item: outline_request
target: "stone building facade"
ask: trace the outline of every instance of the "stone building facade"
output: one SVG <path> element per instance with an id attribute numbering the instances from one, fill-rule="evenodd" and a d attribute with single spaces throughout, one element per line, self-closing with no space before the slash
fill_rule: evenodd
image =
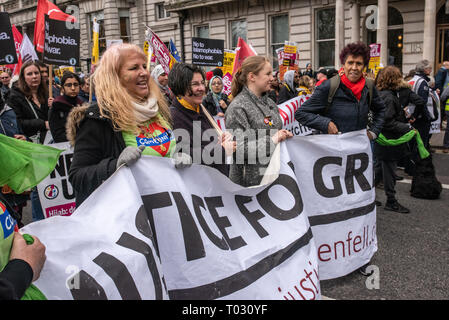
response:
<path id="1" fill-rule="evenodd" d="M 144 38 L 144 26 L 148 25 L 166 43 L 172 38 L 186 63 L 191 61 L 192 47 L 191 38 L 197 36 L 224 40 L 226 48 L 233 49 L 240 35 L 261 55 L 274 56 L 274 50 L 288 40 L 296 42 L 300 50 L 300 67 L 304 68 L 307 62 L 311 62 L 315 69 L 324 66 L 339 66 L 338 53 L 345 44 L 359 40 L 369 43 L 382 43 L 382 64 L 396 64 L 405 73 L 412 69 L 418 60 L 425 58 L 433 62 L 438 69 L 442 61 L 449 60 L 449 0 L 249 0 L 245 1 L 227 0 L 52 0 L 63 10 L 72 5 L 79 8 L 81 35 L 81 49 L 80 53 L 85 69 L 90 56 L 92 20 L 95 16 L 101 23 L 100 37 L 102 50 L 106 49 L 107 40 L 120 39 L 143 46 Z M 33 34 L 37 0 L 0 0 L 0 10 L 9 12 L 13 23 L 32 38 Z"/>

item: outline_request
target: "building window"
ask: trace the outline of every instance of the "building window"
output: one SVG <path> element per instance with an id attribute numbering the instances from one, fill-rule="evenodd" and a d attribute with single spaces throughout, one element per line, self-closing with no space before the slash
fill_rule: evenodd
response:
<path id="1" fill-rule="evenodd" d="M 234 21 L 230 21 L 230 31 L 231 47 L 233 51 L 237 46 L 238 41 L 239 37 L 243 39 L 246 43 L 247 39 L 247 24 L 246 20 L 238 20 Z"/>
<path id="2" fill-rule="evenodd" d="M 129 43 L 131 42 L 130 23 L 129 13 L 129 9 L 119 9 L 120 29 L 120 37 L 123 41 L 125 43 Z"/>
<path id="3" fill-rule="evenodd" d="M 271 54 L 273 58 L 273 69 L 277 69 L 279 67 L 279 63 L 277 59 L 276 49 L 284 46 L 285 42 L 289 40 L 289 21 L 288 14 L 284 15 L 276 16 L 271 17 Z"/>
<path id="4" fill-rule="evenodd" d="M 201 38 L 209 38 L 209 27 L 208 25 L 205 25 L 201 26 L 196 26 L 195 29 L 195 36 Z"/>
<path id="5" fill-rule="evenodd" d="M 101 57 L 102 55 L 106 49 L 106 38 L 104 24 L 104 15 L 102 11 L 98 12 L 92 13 L 89 16 L 89 22 L 90 20 L 89 29 L 89 33 L 90 53 L 93 45 L 92 41 L 93 41 L 92 35 L 93 37 L 93 24 L 94 18 L 96 18 L 99 25 L 99 53 Z"/>
<path id="6" fill-rule="evenodd" d="M 164 2 L 159 3 L 155 4 L 156 13 L 157 17 L 158 20 L 170 17 L 170 12 L 166 11 L 164 4 Z"/>
<path id="7" fill-rule="evenodd" d="M 327 9 L 316 10 L 316 27 L 315 31 L 316 37 L 316 55 L 318 63 L 318 68 L 327 67 L 334 67 L 335 59 L 335 8 L 327 8 Z"/>

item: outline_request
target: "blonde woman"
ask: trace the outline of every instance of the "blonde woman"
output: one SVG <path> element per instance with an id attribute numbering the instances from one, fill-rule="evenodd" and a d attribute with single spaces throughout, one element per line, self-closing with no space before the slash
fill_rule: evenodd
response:
<path id="1" fill-rule="evenodd" d="M 93 76 L 93 82 L 95 86 L 97 102 L 85 107 L 72 109 L 67 125 L 67 135 L 75 149 L 69 173 L 69 179 L 75 191 L 77 207 L 102 183 L 106 180 L 123 164 L 129 165 L 133 163 L 143 154 L 155 156 L 171 157 L 175 148 L 175 143 L 170 124 L 171 120 L 168 106 L 157 85 L 148 72 L 146 55 L 137 45 L 123 44 L 110 47 L 104 54 Z"/>

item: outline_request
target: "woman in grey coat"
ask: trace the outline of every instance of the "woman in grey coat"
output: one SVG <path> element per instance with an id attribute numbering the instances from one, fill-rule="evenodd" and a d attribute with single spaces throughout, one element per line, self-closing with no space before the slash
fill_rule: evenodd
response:
<path id="1" fill-rule="evenodd" d="M 282 128 L 282 123 L 277 105 L 266 95 L 270 90 L 270 86 L 272 79 L 272 67 L 267 58 L 260 56 L 252 56 L 247 58 L 234 76 L 232 84 L 232 94 L 234 98 L 229 106 L 225 116 L 226 127 L 237 139 L 237 149 L 234 155 L 234 160 L 230 167 L 230 179 L 236 183 L 246 187 L 260 184 L 276 145 L 280 142 L 293 136 L 292 133 Z"/>

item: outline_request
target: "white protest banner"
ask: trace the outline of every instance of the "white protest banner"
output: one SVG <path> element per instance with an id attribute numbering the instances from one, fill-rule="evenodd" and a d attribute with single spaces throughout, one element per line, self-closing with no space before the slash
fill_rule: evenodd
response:
<path id="1" fill-rule="evenodd" d="M 375 193 L 373 183 L 372 151 L 365 130 L 338 135 L 314 135 L 306 137 L 297 137 L 287 140 L 286 144 L 292 164 L 295 170 L 299 187 L 304 204 L 304 212 L 307 212 L 317 248 L 320 280 L 332 279 L 346 275 L 369 262 L 377 249 Z"/>
<path id="2" fill-rule="evenodd" d="M 47 247 L 47 260 L 36 286 L 50 299 L 164 299 L 261 299 L 321 299 L 319 280 L 339 277 L 349 273 L 369 262 L 376 249 L 374 190 L 372 186 L 372 156 L 365 130 L 339 135 L 319 135 L 304 137 L 294 137 L 281 144 L 280 170 L 277 178 L 269 184 L 246 189 L 233 183 L 215 169 L 195 164 L 185 169 L 175 169 L 170 159 L 144 156 L 130 168 L 124 166 L 102 185 L 69 217 L 55 217 L 27 225 L 22 231 L 38 236 Z"/>
<path id="3" fill-rule="evenodd" d="M 53 172 L 40 183 L 37 186 L 39 197 L 45 218 L 48 218 L 56 215 L 69 216 L 75 211 L 75 197 L 73 189 L 68 179 L 68 170 L 69 170 L 73 154 L 73 149 L 68 142 L 52 144 L 49 145 L 57 149 L 66 150 L 61 153 L 57 164 Z M 49 135 L 47 133 L 46 139 Z"/>
<path id="4" fill-rule="evenodd" d="M 20 48 L 20 54 L 22 59 L 22 63 L 24 63 L 30 59 L 34 61 L 39 60 L 37 55 L 34 49 L 34 47 L 29 38 L 27 34 L 24 34 L 22 42 Z"/>
<path id="5" fill-rule="evenodd" d="M 35 284 L 49 299 L 85 299 L 89 298 L 126 299 L 154 299 L 159 291 L 158 298 L 163 298 L 158 280 L 163 275 L 169 299 L 321 299 L 318 275 L 318 265 L 313 237 L 303 206 L 295 175 L 287 163 L 281 164 L 279 177 L 272 184 L 253 188 L 244 188 L 233 183 L 218 171 L 209 167 L 197 165 L 181 170 L 175 169 L 170 159 L 143 156 L 132 168 L 123 167 L 101 186 L 69 217 L 55 217 L 27 225 L 22 231 L 38 236 L 47 246 L 47 260 L 40 278 Z M 146 252 L 146 259 L 140 252 Z M 148 266 L 151 259 L 153 268 Z"/>
<path id="6" fill-rule="evenodd" d="M 297 122 L 294 116 L 297 109 L 300 108 L 303 103 L 309 99 L 309 96 L 299 96 L 285 102 L 282 104 L 278 105 L 280 115 L 283 122 L 283 129 L 286 129 L 293 133 L 294 136 L 303 136 L 312 134 L 312 130 L 309 128 L 302 125 Z"/>

